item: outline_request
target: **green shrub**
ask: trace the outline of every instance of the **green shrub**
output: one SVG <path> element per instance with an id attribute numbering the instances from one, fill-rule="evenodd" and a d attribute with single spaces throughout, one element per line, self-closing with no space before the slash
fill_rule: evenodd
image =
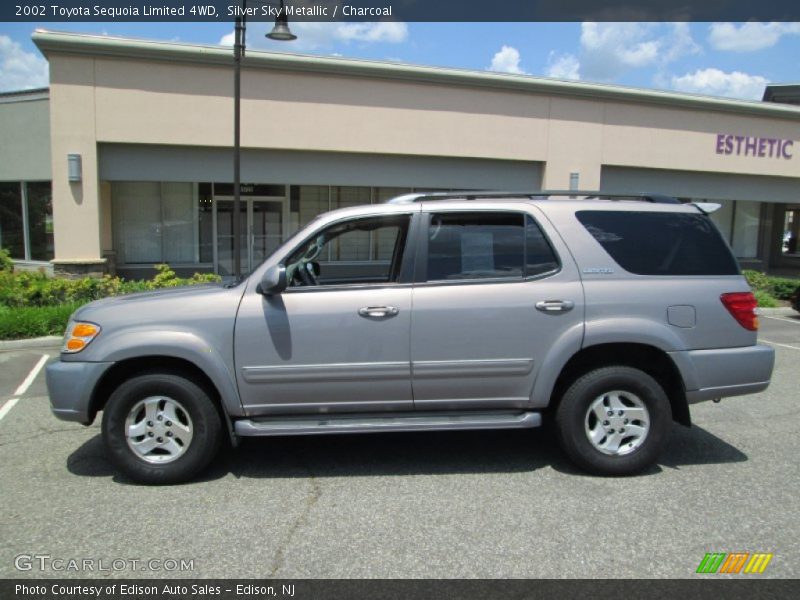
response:
<path id="1" fill-rule="evenodd" d="M 773 297 L 773 299 L 790 300 L 797 289 L 800 288 L 800 280 L 780 277 L 773 277 L 757 271 L 751 270 L 743 270 L 743 274 L 754 291 L 762 291 Z"/>
<path id="2" fill-rule="evenodd" d="M 749 284 L 753 290 L 767 290 L 769 286 L 769 277 L 765 274 L 754 270 L 744 269 L 742 272 Z"/>
<path id="3" fill-rule="evenodd" d="M 0 305 L 0 339 L 16 339 L 54 335 L 63 335 L 69 316 L 80 306 L 79 302 L 55 306 L 46 306 L 18 307 L 12 308 Z"/>
<path id="4" fill-rule="evenodd" d="M 772 296 L 768 292 L 761 290 L 754 290 L 754 295 L 756 299 L 758 306 L 764 308 L 773 308 L 778 306 L 778 301 Z"/>
<path id="5" fill-rule="evenodd" d="M 0 248 L 0 272 L 13 272 L 13 263 L 11 259 L 9 251 L 4 249 Z"/>
<path id="6" fill-rule="evenodd" d="M 770 279 L 770 292 L 777 298 L 783 300 L 790 300 L 797 289 L 800 288 L 800 281 L 794 279 L 774 277 Z"/>
<path id="7" fill-rule="evenodd" d="M 101 278 L 62 279 L 49 277 L 42 272 L 18 272 L 0 271 L 0 305 L 11 307 L 52 306 L 68 303 L 86 303 L 101 298 L 156 289 L 221 281 L 220 277 L 214 274 L 202 274 L 196 273 L 190 278 L 180 278 L 166 265 L 156 265 L 157 275 L 150 281 L 129 281 L 107 275 Z"/>

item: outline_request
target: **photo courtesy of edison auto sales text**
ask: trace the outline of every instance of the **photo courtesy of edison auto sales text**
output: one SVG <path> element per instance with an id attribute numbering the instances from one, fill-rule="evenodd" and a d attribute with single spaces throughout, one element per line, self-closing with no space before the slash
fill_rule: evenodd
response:
<path id="1" fill-rule="evenodd" d="M 163 595 L 182 596 L 190 595 L 195 596 L 221 595 L 223 592 L 234 593 L 238 596 L 265 597 L 276 597 L 280 591 L 281 597 L 294 597 L 296 592 L 294 583 L 279 586 L 269 586 L 250 584 L 237 584 L 225 589 L 221 586 L 208 584 L 204 585 L 198 584 L 184 585 L 177 583 L 168 583 L 161 585 L 122 584 L 75 585 L 65 584 L 34 585 L 20 584 L 15 584 L 15 595 L 19 597 L 28 596 L 37 598 L 49 594 L 53 596 L 67 596 L 100 597 L 104 595 L 132 596 L 134 597 Z"/>

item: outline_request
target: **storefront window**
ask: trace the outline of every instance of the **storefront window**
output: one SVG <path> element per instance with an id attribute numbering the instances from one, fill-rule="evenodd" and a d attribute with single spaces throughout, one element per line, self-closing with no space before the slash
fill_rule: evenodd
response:
<path id="1" fill-rule="evenodd" d="M 120 264 L 152 264 L 163 262 L 179 264 L 196 263 L 195 250 L 198 246 L 193 187 L 192 183 L 126 182 L 114 182 L 112 186 L 113 218 L 115 229 L 116 248 Z"/>
<path id="2" fill-rule="evenodd" d="M 52 205 L 52 187 L 50 182 L 31 182 L 26 184 L 27 188 L 27 215 L 30 249 L 30 259 L 37 261 L 48 261 L 54 258 L 54 247 Z"/>
<path id="3" fill-rule="evenodd" d="M 13 259 L 25 259 L 25 249 L 23 219 L 21 189 L 20 182 L 2 182 L 0 186 L 0 248 L 7 250 Z"/>
<path id="4" fill-rule="evenodd" d="M 734 253 L 737 258 L 753 258 L 757 256 L 758 251 L 759 228 L 761 203 L 753 201 L 736 201 L 735 207 L 732 246 Z"/>
<path id="5" fill-rule="evenodd" d="M 328 261 L 366 261 L 371 260 L 371 243 L 373 235 L 367 231 L 357 231 L 345 236 L 341 236 L 329 245 Z M 371 188 L 367 187 L 335 186 L 331 188 L 331 209 L 362 205 L 371 203 Z"/>
<path id="6" fill-rule="evenodd" d="M 303 227 L 320 214 L 330 210 L 329 197 L 329 186 L 305 185 L 291 186 L 290 194 L 292 201 L 292 212 L 296 209 L 298 214 L 299 226 Z"/>
<path id="7" fill-rule="evenodd" d="M 730 244 L 731 242 L 731 226 L 732 226 L 734 202 L 730 201 L 719 201 L 717 202 L 722 205 L 720 209 L 711 213 L 711 219 L 717 226 L 724 239 Z"/>
<path id="8" fill-rule="evenodd" d="M 783 215 L 783 223 L 781 243 L 781 254 L 784 256 L 791 256 L 796 257 L 800 256 L 800 249 L 797 244 L 800 238 L 800 206 L 787 206 Z"/>

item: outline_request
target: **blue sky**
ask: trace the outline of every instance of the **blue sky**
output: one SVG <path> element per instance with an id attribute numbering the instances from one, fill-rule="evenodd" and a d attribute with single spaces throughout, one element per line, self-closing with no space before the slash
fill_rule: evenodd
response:
<path id="1" fill-rule="evenodd" d="M 330 55 L 522 74 L 672 90 L 749 99 L 760 99 L 767 82 L 800 84 L 800 23 L 384 23 L 291 23 L 299 38 L 296 42 L 272 42 L 264 38 L 268 23 L 248 24 L 248 45 L 252 48 L 311 54 Z M 231 44 L 232 24 L 219 23 L 11 23 L 0 23 L 0 91 L 47 85 L 47 64 L 29 38 L 35 27 L 91 33 L 209 44 Z"/>

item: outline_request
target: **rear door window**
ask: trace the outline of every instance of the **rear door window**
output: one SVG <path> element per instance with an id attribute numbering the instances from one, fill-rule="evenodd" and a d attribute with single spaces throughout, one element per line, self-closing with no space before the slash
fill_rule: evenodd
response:
<path id="1" fill-rule="evenodd" d="M 557 269 L 559 265 L 554 253 L 538 224 L 527 214 L 509 212 L 476 212 L 472 213 L 432 213 L 428 232 L 427 281 L 436 281 L 482 279 L 502 279 L 538 276 Z"/>
<path id="2" fill-rule="evenodd" d="M 738 265 L 729 247 L 710 218 L 701 214 L 660 212 L 595 211 L 586 210 L 575 213 L 578 219 L 594 238 L 622 268 L 632 273 L 642 275 L 739 275 Z"/>

